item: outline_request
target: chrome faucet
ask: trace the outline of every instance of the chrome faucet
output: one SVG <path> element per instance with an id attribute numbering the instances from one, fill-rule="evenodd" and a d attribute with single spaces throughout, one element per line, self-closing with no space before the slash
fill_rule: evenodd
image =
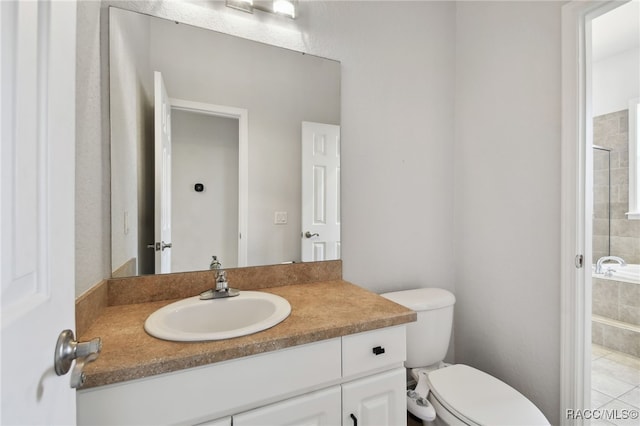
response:
<path id="1" fill-rule="evenodd" d="M 215 273 L 215 280 L 216 284 L 214 289 L 210 289 L 200 294 L 200 300 L 206 300 L 238 296 L 241 293 L 237 290 L 229 287 L 226 275 L 226 271 L 222 268 L 222 264 L 218 261 L 217 256 L 213 256 L 210 267 Z"/>
<path id="2" fill-rule="evenodd" d="M 604 262 L 608 261 L 612 261 L 617 263 L 622 267 L 626 266 L 626 262 L 620 257 L 616 256 L 605 256 L 598 259 L 596 265 L 595 274 L 603 274 L 611 276 L 611 270 L 603 271 L 603 266 L 605 266 Z"/>

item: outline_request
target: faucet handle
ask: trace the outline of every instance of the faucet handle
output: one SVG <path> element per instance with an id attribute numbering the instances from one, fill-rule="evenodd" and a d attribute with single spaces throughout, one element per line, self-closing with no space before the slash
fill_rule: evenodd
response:
<path id="1" fill-rule="evenodd" d="M 213 270 L 217 270 L 222 269 L 222 265 L 220 261 L 216 258 L 218 257 L 214 255 L 212 256 L 212 260 L 210 264 L 210 269 Z"/>

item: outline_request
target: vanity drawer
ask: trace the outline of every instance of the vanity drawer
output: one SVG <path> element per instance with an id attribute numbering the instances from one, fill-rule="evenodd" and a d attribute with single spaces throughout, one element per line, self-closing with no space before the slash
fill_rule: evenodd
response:
<path id="1" fill-rule="evenodd" d="M 346 377 L 358 375 L 372 371 L 383 369 L 395 366 L 401 366 L 406 358 L 406 331 L 405 326 L 398 326 L 396 327 L 386 328 L 342 337 L 342 376 Z"/>

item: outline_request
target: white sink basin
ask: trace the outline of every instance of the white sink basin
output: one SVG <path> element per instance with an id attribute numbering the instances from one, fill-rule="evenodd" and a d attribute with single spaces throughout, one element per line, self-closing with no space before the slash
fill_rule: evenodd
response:
<path id="1" fill-rule="evenodd" d="M 199 296 L 188 298 L 168 305 L 152 313 L 147 319 L 144 327 L 146 332 L 155 337 L 166 340 L 177 341 L 201 341 L 226 339 L 255 333 L 274 326 L 287 318 L 291 310 L 289 302 L 280 296 L 268 293 L 253 291 L 241 291 L 239 296 L 234 297 L 209 300 L 200 300 Z"/>

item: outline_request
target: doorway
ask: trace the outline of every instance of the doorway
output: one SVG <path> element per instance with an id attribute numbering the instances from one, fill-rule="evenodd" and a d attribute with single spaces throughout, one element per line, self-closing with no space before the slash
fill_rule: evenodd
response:
<path id="1" fill-rule="evenodd" d="M 178 148 L 178 155 L 189 157 L 189 162 L 196 161 L 202 164 L 200 168 L 184 167 L 179 171 L 174 167 L 174 196 L 178 198 L 174 203 L 178 209 L 174 216 L 188 231 L 183 242 L 184 247 L 193 247 L 182 257 L 178 254 L 175 271 L 183 270 L 198 270 L 208 268 L 213 255 L 218 256 L 225 267 L 241 267 L 247 265 L 248 237 L 247 233 L 248 173 L 248 110 L 240 108 L 189 101 L 171 98 L 171 106 L 174 117 L 178 116 L 176 123 L 183 130 L 179 136 L 187 144 Z M 193 236 L 198 235 L 200 239 L 205 234 L 209 236 L 206 244 L 193 243 Z M 201 132 L 193 133 L 194 127 L 199 127 Z M 176 205 L 181 200 L 185 202 L 180 206 Z M 203 207 L 193 209 L 194 204 Z"/>
<path id="2" fill-rule="evenodd" d="M 597 359 L 592 359 L 592 265 L 594 252 L 592 227 L 595 223 L 593 218 L 594 206 L 594 173 L 593 136 L 595 111 L 593 85 L 593 56 L 591 33 L 595 19 L 630 2 L 604 1 L 573 1 L 563 6 L 562 63 L 563 94 L 562 99 L 563 125 L 562 134 L 562 217 L 561 303 L 562 307 L 561 354 L 561 419 L 563 424 L 584 424 L 595 417 L 585 418 L 584 413 L 593 415 L 592 392 L 592 365 Z M 604 401 L 599 407 L 612 408 L 622 408 L 618 405 L 626 401 Z M 638 14 L 629 16 L 638 21 Z M 636 82 L 640 71 L 635 70 Z M 609 377 L 616 373 L 609 371 Z M 606 410 L 599 410 L 595 413 L 602 413 Z"/>
<path id="3" fill-rule="evenodd" d="M 640 223 L 630 216 L 630 187 L 634 186 L 635 175 L 629 171 L 632 163 L 630 136 L 630 101 L 638 97 L 640 92 L 640 2 L 633 1 L 625 3 L 618 3 L 614 9 L 595 14 L 586 26 L 587 52 L 586 72 L 587 76 L 587 132 L 587 141 L 591 141 L 593 158 L 590 185 L 593 196 L 592 233 L 592 255 L 588 262 L 593 265 L 610 258 L 601 268 L 594 268 L 591 278 L 591 365 L 590 408 L 604 413 L 625 410 L 638 412 L 640 408 L 640 287 L 640 273 L 635 265 L 640 264 Z M 610 424 L 625 424 L 622 418 L 608 418 Z"/>
<path id="4" fill-rule="evenodd" d="M 208 269 L 213 254 L 223 261 L 225 267 L 236 267 L 238 262 L 238 120 L 234 118 L 222 117 L 194 112 L 175 110 L 172 115 L 172 242 L 174 247 L 171 260 L 171 272 L 181 272 Z"/>

